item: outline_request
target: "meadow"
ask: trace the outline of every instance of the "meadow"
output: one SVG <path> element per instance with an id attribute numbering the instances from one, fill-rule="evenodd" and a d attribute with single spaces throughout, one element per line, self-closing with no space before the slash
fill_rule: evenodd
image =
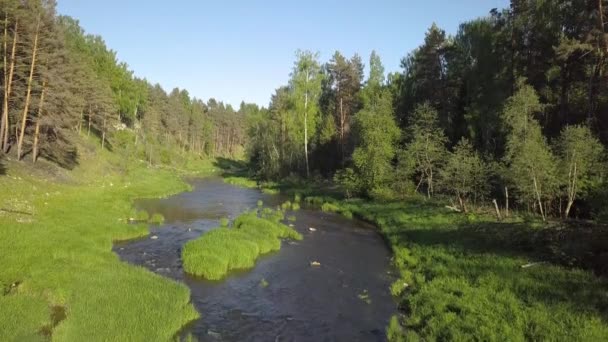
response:
<path id="1" fill-rule="evenodd" d="M 604 233 L 584 234 L 584 228 L 550 225 L 516 216 L 505 222 L 497 222 L 495 218 L 482 213 L 465 215 L 445 208 L 441 203 L 417 198 L 402 201 L 380 202 L 357 200 L 337 200 L 330 197 L 310 197 L 305 200 L 326 210 L 362 219 L 376 224 L 393 251 L 393 263 L 399 272 L 399 279 L 393 283 L 390 290 L 398 302 L 401 314 L 394 317 L 386 331 L 391 341 L 477 340 L 490 341 L 506 340 L 513 341 L 536 340 L 600 341 L 608 339 L 606 282 L 597 263 L 590 262 L 589 255 L 596 252 L 601 243 L 593 240 L 606 241 L 606 227 L 595 228 Z"/>
<path id="2" fill-rule="evenodd" d="M 6 174 L 0 178 L 0 265 L 0 341 L 57 341 L 172 340 L 181 327 L 200 316 L 190 302 L 190 292 L 186 286 L 138 267 L 123 263 L 112 251 L 113 242 L 137 238 L 145 238 L 148 234 L 147 223 L 138 223 L 137 217 L 160 222 L 160 215 L 136 213 L 131 205 L 134 199 L 160 197 L 188 190 L 189 186 L 179 178 L 179 173 L 171 169 L 149 168 L 145 162 L 122 162 L 122 157 L 101 149 L 92 142 L 82 149 L 79 166 L 70 172 L 41 160 L 34 169 L 30 164 L 5 160 Z M 192 164 L 201 174 L 210 173 L 214 167 L 209 163 L 201 161 Z"/>

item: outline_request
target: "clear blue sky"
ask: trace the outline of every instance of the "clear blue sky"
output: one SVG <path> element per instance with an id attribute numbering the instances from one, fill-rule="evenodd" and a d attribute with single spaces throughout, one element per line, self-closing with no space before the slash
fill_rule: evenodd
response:
<path id="1" fill-rule="evenodd" d="M 163 1 L 153 0 L 58 0 L 58 13 L 76 17 L 86 31 L 103 37 L 110 48 L 116 51 L 120 60 L 126 62 L 138 76 L 160 84 L 167 90 L 178 87 L 187 89 L 192 95 L 205 100 L 212 97 L 237 106 L 243 100 L 266 106 L 274 90 L 287 82 L 297 48 L 321 52 L 321 62 L 327 61 L 336 49 L 348 56 L 358 52 L 367 64 L 370 52 L 375 49 L 381 56 L 387 72 L 399 70 L 400 59 L 421 43 L 428 27 L 434 22 L 449 33 L 455 33 L 460 22 L 489 14 L 491 8 L 506 8 L 509 0 L 341 0 L 309 0 L 305 1 L 287 0 L 249 1 L 223 0 L 210 1 L 190 0 Z"/>

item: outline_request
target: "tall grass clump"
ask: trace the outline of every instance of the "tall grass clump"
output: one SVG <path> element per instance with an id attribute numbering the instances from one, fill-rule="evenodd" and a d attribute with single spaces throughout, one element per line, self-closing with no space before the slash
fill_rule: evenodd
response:
<path id="1" fill-rule="evenodd" d="M 159 225 L 163 223 L 164 223 L 165 219 L 163 215 L 159 213 L 154 213 L 149 220 L 149 223 L 153 224 L 157 224 Z"/>
<path id="2" fill-rule="evenodd" d="M 256 259 L 263 254 L 279 250 L 281 246 L 281 239 L 288 239 L 301 240 L 303 236 L 291 228 L 279 222 L 282 218 L 282 214 L 277 214 L 266 207 L 264 210 L 247 212 L 234 219 L 233 228 L 221 227 L 217 228 L 186 244 L 182 251 L 184 270 L 190 274 L 203 277 L 210 280 L 218 280 L 222 278 L 232 270 L 252 268 L 255 264 Z"/>
<path id="3" fill-rule="evenodd" d="M 225 177 L 224 180 L 225 183 L 241 187 L 248 188 L 258 188 L 258 185 L 256 181 L 245 177 L 240 177 L 234 176 L 232 177 Z"/>

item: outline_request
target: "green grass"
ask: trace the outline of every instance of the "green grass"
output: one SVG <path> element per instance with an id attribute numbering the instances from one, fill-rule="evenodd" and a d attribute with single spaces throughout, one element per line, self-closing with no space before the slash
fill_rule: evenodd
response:
<path id="1" fill-rule="evenodd" d="M 256 181 L 248 178 L 246 177 L 235 176 L 231 176 L 229 177 L 225 177 L 223 178 L 225 183 L 241 187 L 248 188 L 258 188 L 258 185 Z"/>
<path id="2" fill-rule="evenodd" d="M 270 195 L 276 195 L 280 193 L 280 190 L 272 188 L 262 188 L 262 193 Z"/>
<path id="3" fill-rule="evenodd" d="M 210 280 L 219 280 L 226 276 L 231 270 L 246 269 L 254 267 L 257 258 L 263 254 L 279 250 L 282 238 L 289 239 L 302 240 L 302 235 L 279 222 L 282 218 L 282 213 L 278 214 L 266 208 L 262 210 L 244 213 L 234 220 L 232 228 L 219 227 L 204 234 L 199 239 L 188 241 L 182 251 L 182 258 L 185 271 L 190 274 L 203 277 Z"/>
<path id="4" fill-rule="evenodd" d="M 150 218 L 148 222 L 152 224 L 156 224 L 159 225 L 164 223 L 165 219 L 163 215 L 159 213 L 154 213 Z"/>
<path id="5" fill-rule="evenodd" d="M 478 340 L 490 341 L 507 340 L 511 341 L 540 340 L 596 341 L 608 339 L 607 311 L 608 305 L 607 282 L 588 271 L 562 265 L 564 250 L 559 247 L 560 242 L 546 237 L 562 234 L 554 228 L 540 227 L 521 222 L 497 223 L 491 218 L 483 215 L 465 215 L 451 212 L 437 204 L 416 200 L 387 203 L 376 203 L 357 200 L 345 202 L 331 201 L 331 211 L 348 212 L 378 225 L 394 252 L 393 262 L 401 275 L 390 288 L 404 314 L 393 317 L 386 331 L 391 341 Z M 535 261 L 549 261 L 532 267 L 521 267 Z M 310 202 L 323 203 L 327 210 L 326 200 L 311 199 Z M 585 246 L 575 245 L 579 250 Z"/>
<path id="6" fill-rule="evenodd" d="M 0 211 L 0 326 L 0 341 L 83 341 L 171 340 L 179 329 L 199 316 L 190 302 L 190 292 L 186 286 L 138 267 L 121 262 L 112 251 L 113 242 L 146 236 L 149 232 L 146 224 L 129 224 L 133 199 L 158 197 L 187 190 L 188 186 L 177 177 L 175 170 L 149 169 L 146 164 L 133 161 L 128 166 L 118 164 L 113 153 L 93 148 L 91 153 L 81 153 L 80 166 L 70 172 L 58 169 L 42 160 L 35 167 L 13 162 L 7 163 L 9 174 L 0 177 L 0 207 L 7 211 Z"/>

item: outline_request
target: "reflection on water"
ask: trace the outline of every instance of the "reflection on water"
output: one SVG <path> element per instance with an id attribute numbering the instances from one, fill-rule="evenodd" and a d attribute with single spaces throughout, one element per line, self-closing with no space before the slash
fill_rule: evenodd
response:
<path id="1" fill-rule="evenodd" d="M 159 200 L 142 200 L 135 203 L 138 208 L 163 214 L 167 220 L 162 227 L 154 228 L 152 232 L 158 239 L 147 238 L 114 246 L 122 259 L 186 283 L 191 289 L 193 302 L 202 318 L 186 327 L 182 333 L 192 333 L 201 341 L 367 341 L 386 340 L 384 330 L 390 317 L 397 310 L 388 290 L 391 280 L 389 263 L 390 253 L 380 237 L 369 225 L 332 214 L 303 209 L 294 213 L 297 218 L 294 227 L 304 235 L 304 241 L 284 242 L 281 251 L 260 258 L 254 269 L 232 274 L 224 281 L 214 282 L 193 278 L 184 274 L 181 268 L 180 252 L 184 243 L 217 226 L 221 217 L 233 218 L 245 210 L 256 206 L 256 202 L 260 199 L 267 205 L 276 206 L 283 200 L 280 196 L 265 195 L 256 190 L 238 188 L 225 184 L 219 179 L 193 180 L 194 191 Z M 311 266 L 311 261 L 318 261 L 320 266 Z"/>

